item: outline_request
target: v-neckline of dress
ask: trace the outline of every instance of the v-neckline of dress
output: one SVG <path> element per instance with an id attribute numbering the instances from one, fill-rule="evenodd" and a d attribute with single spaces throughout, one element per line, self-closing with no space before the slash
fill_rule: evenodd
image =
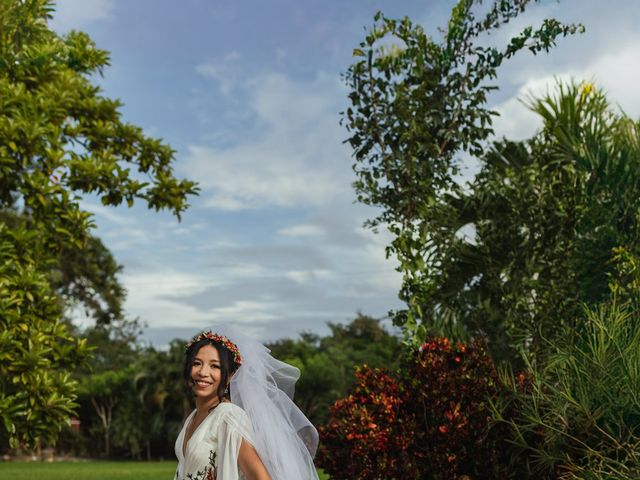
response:
<path id="1" fill-rule="evenodd" d="M 191 434 L 187 440 L 186 436 L 189 429 L 191 425 L 194 420 L 198 410 L 194 410 L 191 415 L 186 424 L 185 433 L 183 440 L 182 450 L 183 456 L 186 460 L 187 452 L 187 448 L 190 441 L 196 433 L 205 422 L 211 414 L 215 409 L 210 410 L 200 423 L 191 433 Z"/>
<path id="2" fill-rule="evenodd" d="M 189 443 L 196 433 L 207 420 L 217 409 L 222 402 L 219 402 L 210 410 L 200 423 L 193 431 L 188 439 L 186 438 L 188 429 L 195 418 L 197 412 L 197 408 L 192 412 L 185 423 L 184 436 L 182 440 L 182 455 L 186 460 L 187 454 L 187 448 Z"/>

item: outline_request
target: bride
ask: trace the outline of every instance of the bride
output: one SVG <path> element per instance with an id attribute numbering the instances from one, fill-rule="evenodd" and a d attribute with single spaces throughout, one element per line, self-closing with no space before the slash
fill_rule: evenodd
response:
<path id="1" fill-rule="evenodd" d="M 299 369 L 271 357 L 268 349 L 258 342 L 227 327 L 198 334 L 186 345 L 184 379 L 194 395 L 196 408 L 186 420 L 175 444 L 175 452 L 179 461 L 174 480 L 318 480 L 312 460 L 318 444 L 318 433 L 292 400 L 295 383 L 299 376 Z"/>

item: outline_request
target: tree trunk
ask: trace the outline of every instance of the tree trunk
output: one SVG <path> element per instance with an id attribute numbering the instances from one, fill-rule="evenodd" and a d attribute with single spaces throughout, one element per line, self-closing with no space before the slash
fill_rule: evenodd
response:
<path id="1" fill-rule="evenodd" d="M 109 397 L 102 403 L 98 403 L 92 396 L 91 402 L 101 421 L 104 431 L 105 452 L 104 453 L 106 458 L 110 457 L 111 450 L 110 447 L 110 426 L 112 419 L 112 411 L 114 406 L 117 402 L 117 399 L 113 397 Z"/>

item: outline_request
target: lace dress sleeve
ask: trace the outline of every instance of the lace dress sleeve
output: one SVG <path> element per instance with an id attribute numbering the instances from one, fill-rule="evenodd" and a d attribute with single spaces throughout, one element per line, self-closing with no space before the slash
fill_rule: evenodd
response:
<path id="1" fill-rule="evenodd" d="M 217 469 L 217 480 L 238 480 L 243 478 L 239 470 L 238 463 L 238 458 L 242 439 L 253 445 L 253 433 L 250 421 L 246 413 L 241 408 L 229 403 L 225 406 L 225 410 L 219 423 L 216 432 L 218 446 L 216 463 Z"/>

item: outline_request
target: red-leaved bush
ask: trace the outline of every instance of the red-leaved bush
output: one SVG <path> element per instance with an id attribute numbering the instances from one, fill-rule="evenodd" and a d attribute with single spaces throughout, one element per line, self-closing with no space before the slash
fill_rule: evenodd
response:
<path id="1" fill-rule="evenodd" d="M 468 344 L 451 344 L 446 338 L 433 338 L 422 345 L 419 350 L 410 354 L 399 372 L 392 374 L 384 371 L 359 368 L 356 373 L 358 381 L 350 396 L 333 404 L 330 422 L 321 429 L 321 448 L 318 459 L 319 465 L 334 479 L 429 479 L 438 480 L 507 478 L 504 460 L 504 433 L 500 427 L 490 429 L 491 417 L 489 405 L 500 393 L 500 386 L 495 368 L 482 343 L 478 340 Z"/>
<path id="2" fill-rule="evenodd" d="M 321 446 L 317 461 L 332 478 L 341 479 L 378 479 L 399 478 L 405 474 L 407 464 L 412 461 L 407 451 L 411 444 L 413 426 L 411 419 L 401 418 L 401 407 L 404 402 L 404 394 L 398 382 L 385 370 L 363 366 L 356 369 L 357 384 L 346 398 L 336 401 L 331 408 L 331 418 L 328 424 L 320 428 Z"/>

